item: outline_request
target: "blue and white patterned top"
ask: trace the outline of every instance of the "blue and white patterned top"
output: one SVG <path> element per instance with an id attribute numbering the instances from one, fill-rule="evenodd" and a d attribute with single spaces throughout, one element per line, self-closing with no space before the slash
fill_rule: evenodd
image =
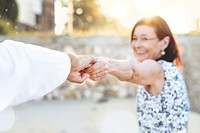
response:
<path id="1" fill-rule="evenodd" d="M 163 60 L 161 60 L 157 62 L 162 65 L 162 66 L 164 70 L 165 78 L 164 88 L 163 89 L 158 95 L 154 96 L 146 91 L 146 90 L 143 86 L 139 86 L 136 99 L 137 99 L 137 113 L 140 131 L 142 133 L 177 133 L 185 130 L 186 131 L 187 124 L 189 117 L 189 111 L 190 109 L 189 104 L 189 100 L 187 90 L 183 78 L 176 65 L 170 62 L 167 62 Z"/>

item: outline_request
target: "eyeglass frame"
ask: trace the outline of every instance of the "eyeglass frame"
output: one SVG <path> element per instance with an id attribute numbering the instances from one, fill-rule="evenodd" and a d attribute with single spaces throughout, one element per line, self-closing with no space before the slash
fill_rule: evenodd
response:
<path id="1" fill-rule="evenodd" d="M 154 37 L 150 38 L 143 36 L 141 37 L 133 37 L 131 41 L 131 43 L 133 43 L 139 41 L 142 43 L 145 43 L 152 40 L 158 39 L 158 37 Z M 134 40 L 135 38 L 136 40 Z M 136 39 L 136 38 L 137 38 L 138 39 Z"/>

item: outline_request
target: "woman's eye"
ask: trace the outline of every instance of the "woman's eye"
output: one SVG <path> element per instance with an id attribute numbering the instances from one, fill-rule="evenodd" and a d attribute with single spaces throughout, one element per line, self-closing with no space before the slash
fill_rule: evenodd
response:
<path id="1" fill-rule="evenodd" d="M 141 38 L 141 40 L 148 40 L 148 38 L 144 37 L 145 38 Z"/>

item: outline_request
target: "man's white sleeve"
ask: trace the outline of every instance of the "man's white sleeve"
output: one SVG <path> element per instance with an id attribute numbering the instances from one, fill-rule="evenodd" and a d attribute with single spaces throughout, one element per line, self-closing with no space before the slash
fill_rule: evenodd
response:
<path id="1" fill-rule="evenodd" d="M 70 59 L 67 54 L 35 45 L 27 44 L 15 41 L 7 40 L 0 44 L 0 111 L 10 106 L 15 105 L 37 98 L 45 95 L 63 83 L 66 79 L 70 71 L 71 67 Z"/>

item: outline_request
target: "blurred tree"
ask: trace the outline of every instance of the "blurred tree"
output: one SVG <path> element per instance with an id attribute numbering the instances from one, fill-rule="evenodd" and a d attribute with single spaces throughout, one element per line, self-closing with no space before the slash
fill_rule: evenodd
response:
<path id="1" fill-rule="evenodd" d="M 12 22 L 13 23 L 15 23 L 17 19 L 18 15 L 18 8 L 17 4 L 15 0 L 0 0 L 0 18 L 6 19 Z"/>
<path id="2" fill-rule="evenodd" d="M 11 24 L 8 20 L 0 19 L 0 35 L 4 34 L 2 35 L 14 34 L 15 32 L 14 33 L 15 30 Z"/>
<path id="3" fill-rule="evenodd" d="M 106 22 L 106 17 L 100 12 L 100 8 L 98 4 L 94 1 L 96 0 L 75 0 L 73 1 L 74 7 L 74 22 L 73 20 L 74 29 L 80 29 L 84 31 L 88 30 L 95 27 L 99 27 L 103 26 Z"/>

